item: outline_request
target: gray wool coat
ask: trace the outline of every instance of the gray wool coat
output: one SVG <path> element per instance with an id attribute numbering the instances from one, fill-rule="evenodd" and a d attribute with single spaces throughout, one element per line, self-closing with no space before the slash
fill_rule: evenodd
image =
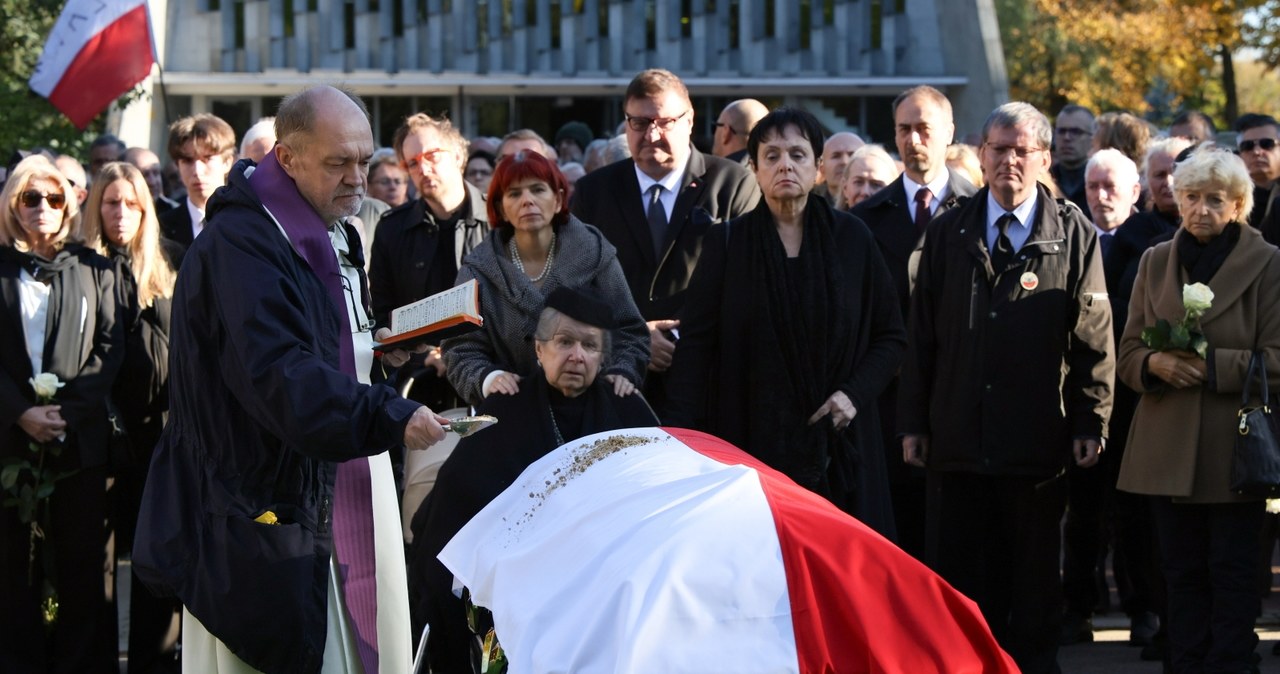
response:
<path id="1" fill-rule="evenodd" d="M 570 216 L 568 221 L 556 227 L 557 242 L 552 267 L 539 289 L 513 264 L 508 253 L 509 230 L 492 230 L 483 242 L 465 258 L 456 283 L 477 279 L 484 327 L 441 344 L 449 382 L 468 403 L 477 404 L 483 399 L 481 388 L 485 377 L 496 369 L 524 375 L 535 370 L 533 334 L 547 294 L 559 287 L 588 288 L 613 307 L 615 328 L 612 333 L 612 350 L 599 375 L 618 374 L 641 386 L 649 357 L 649 334 L 645 323 L 633 300 L 614 248 L 596 228 Z"/>

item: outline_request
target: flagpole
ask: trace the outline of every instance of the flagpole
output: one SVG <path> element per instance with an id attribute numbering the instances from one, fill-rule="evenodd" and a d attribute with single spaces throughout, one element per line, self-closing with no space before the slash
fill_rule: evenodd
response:
<path id="1" fill-rule="evenodd" d="M 166 129 L 172 122 L 172 118 L 170 114 L 169 100 L 167 90 L 167 88 L 164 83 L 164 69 L 157 60 L 156 64 L 158 71 L 157 76 L 163 108 Z"/>

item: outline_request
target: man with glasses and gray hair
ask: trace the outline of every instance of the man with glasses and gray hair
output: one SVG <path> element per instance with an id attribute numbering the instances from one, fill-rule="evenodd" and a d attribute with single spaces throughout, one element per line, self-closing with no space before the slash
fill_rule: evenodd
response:
<path id="1" fill-rule="evenodd" d="M 761 193 L 753 175 L 743 166 L 722 158 L 702 154 L 691 143 L 695 116 L 687 88 L 677 75 L 666 70 L 652 69 L 639 73 L 628 86 L 624 100 L 625 135 L 632 156 L 589 173 L 577 183 L 570 206 L 573 216 L 600 229 L 615 247 L 635 302 L 649 325 L 651 344 L 650 374 L 644 391 L 656 408 L 659 402 L 651 395 L 662 389 L 654 374 L 664 372 L 671 366 L 687 284 L 697 263 L 703 237 L 712 224 L 744 215 L 758 204 Z"/>
<path id="2" fill-rule="evenodd" d="M 1062 599 L 1059 571 L 1060 525 L 1066 504 L 1065 470 L 1072 465 L 1087 467 L 1097 464 L 1111 411 L 1115 358 L 1110 309 L 1097 231 L 1072 203 L 1054 198 L 1037 180 L 1050 166 L 1051 127 L 1046 117 L 1029 104 L 1018 102 L 998 106 L 985 123 L 980 158 L 989 184 L 968 200 L 929 223 L 911 302 L 907 353 L 903 360 L 898 421 L 905 461 L 927 468 L 926 561 L 936 572 L 977 603 L 1000 644 L 1026 673 L 1056 673 Z"/>
<path id="3" fill-rule="evenodd" d="M 1244 161 L 1254 185 L 1254 207 L 1249 216 L 1249 224 L 1267 233 L 1267 228 L 1262 227 L 1264 220 L 1276 217 L 1272 214 L 1280 205 L 1274 203 L 1280 196 L 1280 126 L 1275 118 L 1265 114 L 1249 113 L 1238 118 L 1235 127 L 1237 134 L 1237 152 Z"/>

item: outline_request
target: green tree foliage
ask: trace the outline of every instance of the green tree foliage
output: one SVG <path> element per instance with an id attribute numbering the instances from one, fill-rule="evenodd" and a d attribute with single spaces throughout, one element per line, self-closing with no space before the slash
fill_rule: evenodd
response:
<path id="1" fill-rule="evenodd" d="M 1257 51 L 1257 60 L 1270 70 L 1280 69 L 1280 0 L 1266 0 L 1253 10 L 1245 14 L 1243 26 L 1243 36 L 1245 45 Z"/>
<path id="2" fill-rule="evenodd" d="M 14 149 L 46 146 L 74 156 L 83 156 L 89 142 L 102 128 L 101 117 L 82 133 L 45 99 L 30 90 L 27 82 L 41 53 L 45 40 L 64 4 L 63 0 L 0 0 L 0 162 L 5 162 Z"/>
<path id="3" fill-rule="evenodd" d="M 1051 115 L 1069 102 L 1085 106 L 1097 111 L 1128 110 L 1162 123 L 1182 108 L 1204 109 L 1219 120 L 1232 115 L 1235 104 L 1234 74 L 1228 59 L 1224 70 L 1222 56 L 1232 54 L 1243 44 L 1241 30 L 1244 16 L 1260 4 L 1280 4 L 1280 0 L 1119 0 L 1102 4 L 1093 0 L 996 0 L 1012 98 L 1029 101 Z"/>

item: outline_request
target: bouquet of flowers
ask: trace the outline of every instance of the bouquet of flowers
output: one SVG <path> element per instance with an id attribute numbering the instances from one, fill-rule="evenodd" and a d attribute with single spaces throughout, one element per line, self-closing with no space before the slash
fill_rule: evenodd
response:
<path id="1" fill-rule="evenodd" d="M 1183 298 L 1184 316 L 1176 323 L 1171 324 L 1168 320 L 1160 319 L 1152 326 L 1144 328 L 1141 334 L 1142 341 L 1150 348 L 1157 351 L 1180 350 L 1193 351 L 1203 358 L 1207 357 L 1208 342 L 1200 329 L 1200 319 L 1211 307 L 1214 295 L 1211 289 L 1202 283 L 1183 285 Z"/>
<path id="2" fill-rule="evenodd" d="M 53 493 L 56 481 L 71 474 L 58 472 L 51 460 L 61 455 L 63 448 L 62 441 L 40 442 L 33 440 L 28 443 L 29 454 L 22 456 L 9 456 L 0 458 L 0 486 L 4 491 L 3 507 L 17 507 L 20 521 L 30 526 L 29 550 L 29 582 L 34 583 L 38 541 L 46 538 L 42 521 L 47 525 L 48 507 L 41 508 Z M 66 385 L 55 374 L 46 372 L 37 375 L 29 380 L 34 390 L 38 405 L 54 404 L 58 389 Z M 57 618 L 57 599 L 50 574 L 45 580 L 45 597 L 43 611 L 46 624 L 52 624 Z M 45 568 L 52 568 L 46 553 Z"/>

